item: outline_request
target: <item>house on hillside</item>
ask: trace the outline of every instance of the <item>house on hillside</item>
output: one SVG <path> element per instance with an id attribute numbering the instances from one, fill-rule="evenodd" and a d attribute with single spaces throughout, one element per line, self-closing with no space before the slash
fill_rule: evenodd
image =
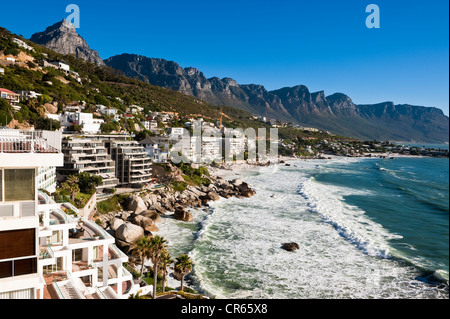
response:
<path id="1" fill-rule="evenodd" d="M 117 114 L 117 109 L 112 107 L 108 107 L 103 105 L 97 105 L 97 111 L 103 115 L 111 116 L 115 117 Z"/>
<path id="2" fill-rule="evenodd" d="M 127 107 L 126 112 L 129 113 L 133 114 L 137 114 L 143 111 L 144 109 L 144 108 L 137 105 L 129 105 L 131 106 Z"/>
<path id="3" fill-rule="evenodd" d="M 158 122 L 155 120 L 150 120 L 152 119 L 145 121 L 141 122 L 145 128 L 147 130 L 151 131 L 155 133 L 159 133 Z"/>
<path id="4" fill-rule="evenodd" d="M 7 89 L 1 88 L 0 89 L 0 97 L 6 100 L 10 103 L 12 107 L 16 109 L 20 109 L 20 106 L 16 105 L 20 102 L 20 95 Z"/>
<path id="5" fill-rule="evenodd" d="M 25 100 L 36 98 L 37 98 L 43 95 L 39 93 L 37 93 L 34 91 L 15 91 L 15 93 L 19 94 L 20 98 L 20 99 Z"/>
<path id="6" fill-rule="evenodd" d="M 65 107 L 64 105 L 63 111 L 66 112 L 81 112 L 84 108 L 82 106 L 78 105 L 66 105 Z"/>
<path id="7" fill-rule="evenodd" d="M 68 112 L 69 119 L 72 124 L 80 125 L 82 128 L 82 132 L 86 134 L 96 134 L 100 133 L 100 128 L 102 123 L 103 125 L 104 121 L 105 120 L 94 118 L 92 113 L 81 113 L 83 112 L 70 113 Z"/>
<path id="8" fill-rule="evenodd" d="M 52 115 L 47 113 L 45 117 L 57 120 L 61 123 L 62 128 L 66 131 L 73 125 L 77 125 L 81 126 L 82 132 L 86 134 L 99 134 L 101 125 L 105 122 L 101 119 L 94 118 L 92 113 L 85 113 L 77 111 L 73 112 L 66 111 L 62 114 L 56 114 Z"/>
<path id="9" fill-rule="evenodd" d="M 29 50 L 35 52 L 35 49 L 27 44 L 23 41 L 17 38 L 13 38 L 13 42 L 17 44 L 18 46 L 27 50 Z"/>
<path id="10" fill-rule="evenodd" d="M 152 160 L 153 162 L 158 163 L 164 163 L 168 161 L 169 143 L 169 138 L 159 137 L 148 137 L 138 143 L 143 146 L 148 155 Z"/>
<path id="11" fill-rule="evenodd" d="M 69 63 L 68 65 L 65 61 L 59 60 L 53 60 L 49 61 L 49 63 L 55 66 L 59 69 L 68 72 L 70 72 L 70 68 Z"/>

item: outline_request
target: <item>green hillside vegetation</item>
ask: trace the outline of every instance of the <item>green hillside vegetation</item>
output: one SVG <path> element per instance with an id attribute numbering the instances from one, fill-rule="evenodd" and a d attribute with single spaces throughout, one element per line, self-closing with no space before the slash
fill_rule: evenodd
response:
<path id="1" fill-rule="evenodd" d="M 95 111 L 95 105 L 101 104 L 115 108 L 122 112 L 126 112 L 126 106 L 134 104 L 144 107 L 144 113 L 151 111 L 159 111 L 176 112 L 183 116 L 198 114 L 210 119 L 219 120 L 221 108 L 180 93 L 145 83 L 139 80 L 126 77 L 121 72 L 108 67 L 100 67 L 88 62 L 69 55 L 62 55 L 27 40 L 17 35 L 13 35 L 4 28 L 0 28 L 0 51 L 5 54 L 11 54 L 15 56 L 21 51 L 25 51 L 12 42 L 12 37 L 17 37 L 33 47 L 37 52 L 26 51 L 26 53 L 34 58 L 36 62 L 46 57 L 42 53 L 48 54 L 48 60 L 59 59 L 68 63 L 73 71 L 78 72 L 84 85 L 79 84 L 75 79 L 51 67 L 38 70 L 35 63 L 27 63 L 29 68 L 15 65 L 6 67 L 4 76 L 0 77 L 0 86 L 12 90 L 32 90 L 44 95 L 40 99 L 34 100 L 21 104 L 22 110 L 13 115 L 19 122 L 26 121 L 33 125 L 38 125 L 38 118 L 43 116 L 45 111 L 42 107 L 45 103 L 54 101 L 58 102 L 60 112 L 65 104 L 76 102 L 80 103 L 85 102 L 87 106 L 86 111 Z M 256 126 L 257 122 L 252 123 L 250 114 L 230 107 L 223 107 L 223 112 L 233 119 L 223 123 L 238 127 Z M 105 125 L 105 131 L 110 131 L 117 128 L 117 125 Z M 2 111 L 12 115 L 11 111 L 5 110 L 2 106 Z M 61 78 L 69 83 L 62 83 Z M 123 100 L 123 105 L 117 98 Z M 49 80 L 53 85 L 47 84 Z M 110 119 L 105 118 L 109 124 Z M 125 127 L 125 123 L 120 123 Z"/>
<path id="2" fill-rule="evenodd" d="M 85 104 L 85 112 L 95 112 L 97 103 L 116 108 L 121 113 L 126 112 L 126 107 L 135 104 L 144 108 L 144 115 L 150 111 L 157 112 L 163 111 L 179 113 L 180 120 L 174 124 L 180 126 L 187 117 L 203 117 L 205 121 L 216 122 L 221 118 L 221 110 L 224 114 L 222 119 L 224 126 L 234 128 L 270 128 L 270 125 L 253 119 L 251 113 L 227 106 L 216 106 L 184 94 L 160 87 L 154 86 L 137 79 L 127 77 L 117 70 L 107 67 L 101 67 L 89 62 L 67 55 L 62 55 L 14 34 L 0 27 L 0 52 L 16 56 L 22 51 L 34 58 L 36 62 L 29 62 L 25 65 L 5 66 L 5 75 L 0 76 L 0 87 L 12 90 L 31 90 L 44 95 L 37 99 L 32 99 L 20 104 L 22 109 L 16 113 L 5 101 L 0 101 L 0 124 L 4 125 L 13 118 L 20 123 L 29 123 L 39 129 L 57 129 L 61 127 L 58 122 L 44 118 L 45 111 L 44 103 L 57 103 L 59 114 L 65 105 L 71 103 Z M 135 133 L 134 123 L 141 125 L 139 121 L 144 119 L 143 114 L 136 114 L 134 119 L 122 119 L 116 123 L 111 117 L 101 116 L 105 121 L 101 128 L 104 133 L 109 133 L 120 130 Z M 76 79 L 50 67 L 39 69 L 36 64 L 41 60 L 46 58 L 44 54 L 48 56 L 48 60 L 62 60 L 69 64 L 72 70 L 78 73 L 83 84 L 79 84 Z M 329 134 L 308 132 L 293 128 L 279 128 L 281 138 L 288 138 L 295 141 L 300 141 L 304 138 L 314 136 L 319 140 Z M 34 48 L 36 52 L 28 51 L 19 47 L 12 41 L 13 37 L 19 38 Z M 74 130 L 80 129 L 74 126 Z"/>

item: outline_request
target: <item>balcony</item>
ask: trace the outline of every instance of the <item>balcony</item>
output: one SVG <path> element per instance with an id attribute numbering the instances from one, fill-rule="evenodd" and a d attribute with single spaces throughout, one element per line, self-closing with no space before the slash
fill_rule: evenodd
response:
<path id="1" fill-rule="evenodd" d="M 46 140 L 42 136 L 42 132 L 38 131 L 7 130 L 0 130 L 0 153 L 59 153 L 59 151 L 48 144 Z"/>
<path id="2" fill-rule="evenodd" d="M 152 181 L 152 177 L 151 176 L 147 177 L 132 177 L 134 176 L 130 177 L 130 183 L 146 183 Z"/>
<path id="3" fill-rule="evenodd" d="M 37 167 L 41 165 L 41 163 L 45 163 L 49 166 L 63 166 L 64 162 L 63 154 L 58 150 L 51 146 L 43 136 L 43 131 L 29 131 L 4 129 L 0 131 L 0 166 L 5 167 Z"/>
<path id="4" fill-rule="evenodd" d="M 92 270 L 96 268 L 94 264 L 86 262 L 87 261 L 81 261 L 77 262 L 73 262 L 72 265 L 72 272 L 74 273 L 82 271 L 91 270 Z"/>
<path id="5" fill-rule="evenodd" d="M 49 244 L 47 247 L 40 247 L 40 249 L 39 260 L 50 259 L 51 259 L 55 258 L 54 253 Z"/>
<path id="6" fill-rule="evenodd" d="M 114 238 L 112 237 L 104 230 L 94 222 L 91 221 L 84 218 L 80 218 L 79 221 L 78 227 L 72 230 L 70 235 L 69 242 L 71 244 L 83 243 L 87 241 L 95 241 L 108 239 L 114 242 Z M 99 243 L 100 245 L 105 243 Z"/>
<path id="7" fill-rule="evenodd" d="M 58 209 L 56 210 L 52 210 L 49 215 L 49 225 L 53 226 L 56 225 L 61 225 L 68 224 L 69 222 L 68 216 L 62 210 Z"/>

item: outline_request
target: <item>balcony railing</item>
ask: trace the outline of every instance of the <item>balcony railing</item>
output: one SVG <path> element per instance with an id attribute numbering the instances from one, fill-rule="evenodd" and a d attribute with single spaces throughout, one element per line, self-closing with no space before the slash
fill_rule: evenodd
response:
<path id="1" fill-rule="evenodd" d="M 0 130 L 0 153 L 59 153 L 59 151 L 48 144 L 48 142 L 44 139 L 42 135 L 42 131 L 34 131 L 12 130 L 4 129 L 6 130 Z"/>
<path id="2" fill-rule="evenodd" d="M 103 238 L 101 239 L 106 239 L 110 237 L 110 235 L 101 227 L 94 222 L 83 217 L 80 219 L 84 224 L 85 226 L 90 228 L 91 230 L 95 232 L 95 234 L 100 236 Z"/>
<path id="3" fill-rule="evenodd" d="M 48 247 L 41 247 L 40 252 L 39 259 L 51 259 L 55 257 L 54 254 L 54 253 L 50 245 L 46 246 Z"/>
<path id="4" fill-rule="evenodd" d="M 58 282 L 55 278 L 52 283 L 52 285 L 54 288 L 59 299 L 65 299 L 65 297 L 62 292 L 58 284 Z"/>

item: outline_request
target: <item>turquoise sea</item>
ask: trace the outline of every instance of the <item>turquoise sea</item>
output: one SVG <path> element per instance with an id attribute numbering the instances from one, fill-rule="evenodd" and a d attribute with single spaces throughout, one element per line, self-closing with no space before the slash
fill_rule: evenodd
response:
<path id="1" fill-rule="evenodd" d="M 268 298 L 291 299 L 325 298 L 329 299 L 354 298 L 448 298 L 449 252 L 449 159 L 403 157 L 394 159 L 341 158 L 329 160 L 292 161 L 289 167 L 282 164 L 274 166 L 248 170 L 242 178 L 256 189 L 257 195 L 249 199 L 223 199 L 212 204 L 211 209 L 194 211 L 195 221 L 188 224 L 165 218 L 160 232 L 169 240 L 169 247 L 173 254 L 188 253 L 194 259 L 195 267 L 190 279 L 191 285 L 209 295 L 218 298 Z M 294 252 L 286 252 L 279 247 L 286 242 L 297 242 L 301 248 Z"/>

